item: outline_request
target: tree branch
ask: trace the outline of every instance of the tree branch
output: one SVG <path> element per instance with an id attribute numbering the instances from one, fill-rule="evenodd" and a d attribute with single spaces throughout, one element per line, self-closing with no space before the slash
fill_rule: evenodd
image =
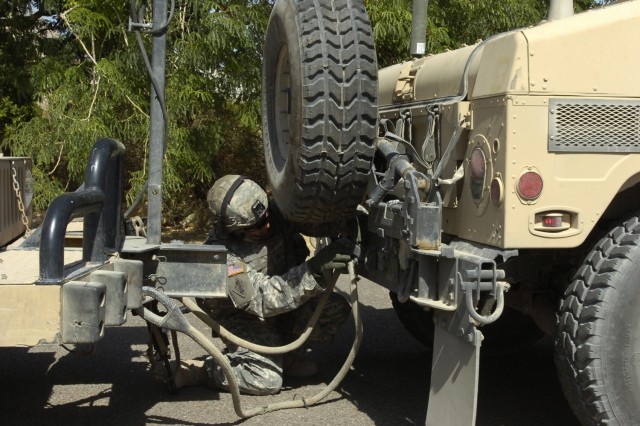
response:
<path id="1" fill-rule="evenodd" d="M 88 121 L 92 115 L 92 111 L 94 107 L 97 97 L 99 91 L 100 83 L 101 76 L 99 75 L 96 83 L 96 87 L 92 101 L 87 116 L 83 121 Z"/>
<path id="2" fill-rule="evenodd" d="M 64 141 L 60 142 L 60 149 L 57 161 L 53 169 L 48 173 L 46 174 L 49 176 L 53 174 L 56 170 L 59 165 L 60 164 L 64 146 Z"/>
<path id="3" fill-rule="evenodd" d="M 75 38 L 80 44 L 86 54 L 97 67 L 97 63 L 95 57 L 91 54 L 82 40 L 78 35 L 74 33 Z M 69 29 L 73 34 L 73 30 L 69 21 L 68 20 L 67 15 L 78 6 L 76 6 L 72 7 L 63 13 L 60 14 L 60 16 Z"/>
<path id="4" fill-rule="evenodd" d="M 127 95 L 125 95 L 126 99 L 132 104 L 132 106 L 142 113 L 145 117 L 149 118 L 149 115 L 145 112 Z"/>

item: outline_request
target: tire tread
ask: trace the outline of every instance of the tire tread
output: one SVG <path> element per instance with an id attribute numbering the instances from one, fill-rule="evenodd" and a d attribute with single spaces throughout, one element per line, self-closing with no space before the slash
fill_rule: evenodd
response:
<path id="1" fill-rule="evenodd" d="M 303 223 L 321 223 L 337 221 L 354 215 L 366 189 L 374 152 L 374 143 L 377 130 L 377 66 L 371 26 L 362 0 L 304 0 L 292 2 L 300 34 L 300 42 L 306 44 L 302 50 L 302 135 L 301 147 L 298 157 L 294 193 L 282 194 L 287 200 L 278 199 L 278 194 L 274 192 L 284 215 L 290 220 Z"/>
<path id="2" fill-rule="evenodd" d="M 598 242 L 579 269 L 562 297 L 557 317 L 558 329 L 555 342 L 556 348 L 555 360 L 560 381 L 567 399 L 575 414 L 584 425 L 619 424 L 613 412 L 603 381 L 603 361 L 599 356 L 602 352 L 608 308 L 617 295 L 616 278 L 625 264 L 631 262 L 629 252 L 640 243 L 638 236 L 640 229 L 638 218 L 633 217 L 611 231 Z"/>

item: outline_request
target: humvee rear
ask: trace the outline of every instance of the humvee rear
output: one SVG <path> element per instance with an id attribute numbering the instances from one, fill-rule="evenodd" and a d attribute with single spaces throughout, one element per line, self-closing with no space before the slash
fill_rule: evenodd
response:
<path id="1" fill-rule="evenodd" d="M 538 25 L 493 36 L 475 45 L 391 66 L 378 72 L 378 131 L 371 136 L 375 148 L 368 187 L 359 210 L 363 243 L 360 273 L 389 289 L 401 318 L 434 352 L 427 424 L 474 424 L 481 340 L 488 349 L 517 343 L 520 350 L 539 336 L 540 330 L 555 337 L 557 367 L 564 391 L 573 410 L 584 424 L 607 423 L 634 424 L 640 416 L 640 294 L 638 290 L 640 251 L 640 87 L 636 74 L 640 66 L 640 2 L 631 1 L 570 16 L 556 16 Z M 307 186 L 314 176 L 332 175 L 332 169 L 306 164 L 297 179 Z M 318 179 L 319 194 L 326 190 L 327 179 Z M 305 215 L 299 208 L 291 218 Z M 451 400 L 467 401 L 452 407 Z M 273 142 L 265 138 L 266 151 Z"/>

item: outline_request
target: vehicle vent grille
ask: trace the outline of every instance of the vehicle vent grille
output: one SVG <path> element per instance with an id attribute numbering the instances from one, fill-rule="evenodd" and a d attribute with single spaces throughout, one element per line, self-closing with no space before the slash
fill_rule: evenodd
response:
<path id="1" fill-rule="evenodd" d="M 574 99 L 551 99 L 549 109 L 549 130 L 548 147 L 550 152 L 640 152 L 640 102 L 636 101 L 614 100 Z"/>

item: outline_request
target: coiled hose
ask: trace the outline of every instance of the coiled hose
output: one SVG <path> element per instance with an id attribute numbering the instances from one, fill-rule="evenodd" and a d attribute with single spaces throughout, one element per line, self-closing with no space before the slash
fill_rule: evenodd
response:
<path id="1" fill-rule="evenodd" d="M 358 278 L 355 272 L 355 260 L 347 263 L 350 279 L 350 301 L 354 319 L 355 329 L 355 338 L 350 351 L 343 365 L 334 378 L 324 389 L 311 397 L 298 400 L 279 402 L 246 410 L 242 408 L 240 392 L 237 381 L 229 362 L 222 352 L 202 333 L 190 324 L 184 316 L 176 302 L 164 294 L 151 287 L 143 287 L 142 291 L 145 296 L 150 296 L 165 306 L 167 312 L 164 316 L 160 316 L 145 308 L 141 308 L 137 311 L 145 320 L 162 328 L 166 328 L 186 334 L 202 347 L 221 367 L 224 375 L 228 382 L 235 412 L 240 418 L 247 418 L 278 410 L 307 407 L 318 403 L 337 387 L 347 374 L 354 360 L 362 340 L 363 328 L 359 310 L 357 284 Z M 217 324 L 198 308 L 194 301 L 185 298 L 185 306 L 195 305 L 195 312 L 199 319 L 204 319 L 203 315 L 215 326 L 220 335 L 232 342 L 245 342 L 241 346 L 256 352 L 267 354 L 280 354 L 299 347 L 309 335 L 325 301 L 336 282 L 335 281 L 327 288 L 319 305 L 310 321 L 306 331 L 295 341 L 287 345 L 279 347 L 270 347 L 254 344 L 238 338 Z"/>
<path id="2" fill-rule="evenodd" d="M 198 318 L 212 329 L 220 338 L 233 344 L 250 350 L 254 352 L 266 355 L 272 355 L 283 354 L 297 349 L 302 346 L 310 335 L 322 312 L 322 311 L 336 284 L 339 275 L 337 273 L 330 277 L 329 283 L 321 297 L 311 317 L 308 322 L 304 332 L 294 341 L 286 345 L 274 347 L 259 345 L 241 338 L 228 331 L 203 311 L 192 298 L 185 298 L 181 299 L 182 303 L 194 313 Z"/>

